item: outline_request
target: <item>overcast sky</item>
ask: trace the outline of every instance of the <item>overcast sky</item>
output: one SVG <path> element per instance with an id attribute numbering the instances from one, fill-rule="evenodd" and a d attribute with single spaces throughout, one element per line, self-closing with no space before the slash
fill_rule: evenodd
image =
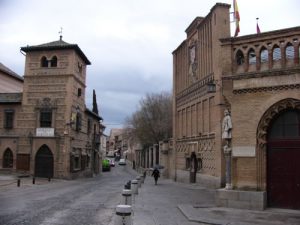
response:
<path id="1" fill-rule="evenodd" d="M 108 128 L 122 126 L 124 119 L 137 109 L 139 100 L 147 93 L 153 93 L 172 90 L 172 52 L 185 38 L 185 30 L 195 17 L 207 15 L 216 2 L 232 4 L 232 0 L 215 1 L 211 0 L 50 0 L 0 0 L 0 62 L 22 76 L 24 75 L 24 68 L 25 58 L 20 52 L 20 47 L 28 45 L 36 45 L 58 40 L 60 28 L 63 27 L 63 40 L 68 43 L 77 44 L 93 64 L 88 66 L 87 75 L 86 104 L 90 109 L 92 104 L 92 89 L 96 90 L 99 110 Z M 291 27 L 300 26 L 300 0 L 237 0 L 241 19 L 239 36 L 256 33 L 256 17 L 259 17 L 259 24 L 261 32 Z M 232 24 L 232 33 L 234 32 L 234 24 Z"/>

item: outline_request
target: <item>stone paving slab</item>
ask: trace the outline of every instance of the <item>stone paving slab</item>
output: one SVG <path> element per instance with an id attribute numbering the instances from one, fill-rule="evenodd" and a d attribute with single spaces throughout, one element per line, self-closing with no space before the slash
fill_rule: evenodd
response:
<path id="1" fill-rule="evenodd" d="M 153 178 L 148 176 L 145 182 L 139 190 L 139 194 L 135 198 L 133 206 L 133 225 L 198 225 L 202 224 L 225 225 L 300 225 L 300 210 L 268 209 L 261 211 L 239 209 L 216 207 L 214 199 L 215 189 L 208 189 L 200 185 L 178 183 L 171 180 L 159 178 L 158 185 L 154 185 Z"/>
<path id="2" fill-rule="evenodd" d="M 195 207 L 189 204 L 179 204 L 178 207 L 182 213 L 186 216 L 189 221 L 200 222 L 217 225 L 248 225 L 253 224 L 260 225 L 300 225 L 300 211 L 296 210 L 269 209 L 263 211 L 247 210 L 227 208 L 217 207 Z"/>

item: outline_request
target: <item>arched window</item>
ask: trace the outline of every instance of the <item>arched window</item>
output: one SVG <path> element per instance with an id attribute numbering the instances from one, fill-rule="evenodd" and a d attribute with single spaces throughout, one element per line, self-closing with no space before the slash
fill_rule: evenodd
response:
<path id="1" fill-rule="evenodd" d="M 299 112 L 295 110 L 290 110 L 292 111 L 287 111 L 281 114 L 274 120 L 272 125 L 268 133 L 268 138 L 271 139 L 290 139 L 299 138 L 300 136 L 300 114 Z"/>
<path id="2" fill-rule="evenodd" d="M 3 157 L 3 168 L 12 168 L 13 166 L 13 154 L 12 152 L 9 148 L 5 150 Z"/>
<path id="3" fill-rule="evenodd" d="M 273 61 L 277 61 L 281 60 L 281 51 L 279 47 L 277 46 L 279 45 L 275 45 L 273 49 L 272 54 Z"/>
<path id="4" fill-rule="evenodd" d="M 250 49 L 248 53 L 248 61 L 249 65 L 257 64 L 256 63 L 256 55 L 254 50 L 252 49 Z"/>
<path id="5" fill-rule="evenodd" d="M 57 57 L 55 56 L 53 56 L 51 60 L 51 67 L 57 67 Z"/>
<path id="6" fill-rule="evenodd" d="M 48 67 L 48 61 L 46 57 L 44 55 L 41 59 L 41 67 Z"/>
<path id="7" fill-rule="evenodd" d="M 263 63 L 267 63 L 268 61 L 268 50 L 264 47 L 263 47 L 260 52 L 260 59 L 261 65 Z"/>
<path id="8" fill-rule="evenodd" d="M 294 59 L 295 55 L 295 53 L 294 46 L 290 43 L 288 43 L 286 47 L 285 52 L 286 58 L 287 60 Z"/>
<path id="9" fill-rule="evenodd" d="M 242 65 L 245 61 L 244 56 L 241 50 L 238 50 L 236 54 L 236 61 L 237 65 Z"/>

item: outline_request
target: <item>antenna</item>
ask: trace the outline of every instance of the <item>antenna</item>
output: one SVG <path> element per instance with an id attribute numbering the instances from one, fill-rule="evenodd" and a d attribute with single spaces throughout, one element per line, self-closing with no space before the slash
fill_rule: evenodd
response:
<path id="1" fill-rule="evenodd" d="M 62 40 L 62 36 L 63 28 L 61 27 L 59 32 L 58 32 L 60 35 L 60 42 Z"/>

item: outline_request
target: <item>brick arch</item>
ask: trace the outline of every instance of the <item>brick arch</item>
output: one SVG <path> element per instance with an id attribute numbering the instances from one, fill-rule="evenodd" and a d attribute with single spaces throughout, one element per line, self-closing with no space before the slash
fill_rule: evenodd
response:
<path id="1" fill-rule="evenodd" d="M 264 114 L 260 120 L 258 125 L 256 137 L 257 141 L 256 146 L 256 157 L 257 165 L 256 163 L 257 179 L 257 189 L 260 190 L 266 190 L 266 162 L 267 140 L 267 131 L 274 117 L 276 116 L 285 110 L 290 109 L 296 109 L 300 110 L 300 100 L 289 98 L 288 99 L 284 99 L 276 103 L 269 108 Z"/>

